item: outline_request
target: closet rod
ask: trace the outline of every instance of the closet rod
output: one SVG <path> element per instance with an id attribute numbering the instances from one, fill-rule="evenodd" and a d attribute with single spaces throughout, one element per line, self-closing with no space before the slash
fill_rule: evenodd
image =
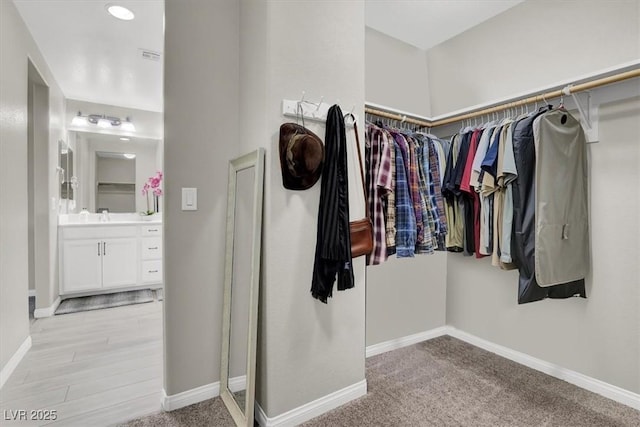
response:
<path id="1" fill-rule="evenodd" d="M 562 96 L 589 90 L 598 87 L 634 78 L 640 77 L 640 69 L 632 70 L 609 76 L 566 87 L 567 91 L 564 88 L 501 104 L 491 107 L 438 120 L 429 121 L 417 119 L 404 115 L 391 113 L 386 111 L 371 107 L 365 107 L 365 112 L 380 117 L 388 118 L 425 127 L 434 127 L 446 125 L 460 121 L 477 117 L 502 111 L 512 108 L 556 98 Z"/>

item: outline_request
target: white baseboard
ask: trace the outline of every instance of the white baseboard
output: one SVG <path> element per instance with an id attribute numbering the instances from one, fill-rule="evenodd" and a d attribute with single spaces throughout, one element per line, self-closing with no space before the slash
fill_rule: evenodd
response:
<path id="1" fill-rule="evenodd" d="M 30 336 L 27 337 L 6 364 L 0 371 L 0 390 L 17 367 L 20 362 L 26 354 L 31 347 L 32 343 L 32 340 Z"/>
<path id="2" fill-rule="evenodd" d="M 634 393 L 619 387 L 557 365 L 488 341 L 450 326 L 446 330 L 448 335 L 513 361 L 544 373 L 595 393 L 638 410 L 640 410 L 640 394 Z"/>
<path id="3" fill-rule="evenodd" d="M 36 290 L 34 289 L 29 289 L 28 292 L 29 297 L 35 297 L 36 295 Z"/>
<path id="4" fill-rule="evenodd" d="M 168 412 L 178 409 L 216 397 L 220 395 L 220 382 L 216 380 L 216 382 L 208 384 L 170 396 L 167 395 L 164 389 L 162 391 L 162 402 L 161 402 L 163 410 Z M 235 392 L 242 390 L 246 388 L 246 375 L 235 377 L 229 379 L 229 387 L 230 391 Z"/>
<path id="5" fill-rule="evenodd" d="M 387 341 L 369 346 L 366 347 L 366 358 L 411 345 L 447 334 L 448 328 L 449 327 L 444 326 L 410 335 Z"/>
<path id="6" fill-rule="evenodd" d="M 229 379 L 229 390 L 234 393 L 246 389 L 246 375 L 242 375 L 244 376 L 234 377 Z"/>
<path id="7" fill-rule="evenodd" d="M 164 411 L 172 411 L 219 396 L 220 392 L 220 382 L 218 381 L 213 383 L 208 384 L 192 389 L 173 395 L 167 395 L 163 387 L 162 392 L 162 407 Z"/>
<path id="8" fill-rule="evenodd" d="M 255 409 L 256 417 L 258 422 L 261 427 L 293 427 L 327 412 L 367 394 L 367 384 L 365 379 L 359 382 L 313 401 L 296 408 L 272 418 L 267 417 L 260 405 L 256 402 Z"/>
<path id="9" fill-rule="evenodd" d="M 48 307 L 44 308 L 36 308 L 34 312 L 34 318 L 41 318 L 53 316 L 55 313 L 55 311 L 58 307 L 60 305 L 61 299 L 60 297 L 57 297 L 53 304 Z"/>

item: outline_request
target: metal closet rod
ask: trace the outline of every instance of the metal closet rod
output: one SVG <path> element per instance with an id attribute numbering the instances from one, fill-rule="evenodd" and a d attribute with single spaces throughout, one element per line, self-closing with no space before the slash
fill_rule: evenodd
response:
<path id="1" fill-rule="evenodd" d="M 491 107 L 438 120 L 430 121 L 413 118 L 409 116 L 400 114 L 392 113 L 372 107 L 365 106 L 365 113 L 371 114 L 380 117 L 387 118 L 428 128 L 441 126 L 473 118 L 498 112 L 513 108 L 538 102 L 545 102 L 550 99 L 583 91 L 633 78 L 640 77 L 640 69 L 635 69 L 606 77 L 593 80 L 556 90 L 501 104 Z"/>

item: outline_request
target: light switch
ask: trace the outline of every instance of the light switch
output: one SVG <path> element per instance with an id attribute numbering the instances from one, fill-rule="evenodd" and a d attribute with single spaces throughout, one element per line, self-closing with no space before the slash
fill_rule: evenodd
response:
<path id="1" fill-rule="evenodd" d="M 197 210 L 197 188 L 182 188 L 182 211 L 193 210 Z"/>

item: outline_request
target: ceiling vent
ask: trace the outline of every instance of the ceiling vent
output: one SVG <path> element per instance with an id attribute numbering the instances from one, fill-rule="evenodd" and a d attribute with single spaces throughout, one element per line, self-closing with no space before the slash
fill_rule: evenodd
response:
<path id="1" fill-rule="evenodd" d="M 161 52 L 158 52 L 146 49 L 139 49 L 140 54 L 143 59 L 150 60 L 150 61 L 159 62 L 161 58 Z"/>

